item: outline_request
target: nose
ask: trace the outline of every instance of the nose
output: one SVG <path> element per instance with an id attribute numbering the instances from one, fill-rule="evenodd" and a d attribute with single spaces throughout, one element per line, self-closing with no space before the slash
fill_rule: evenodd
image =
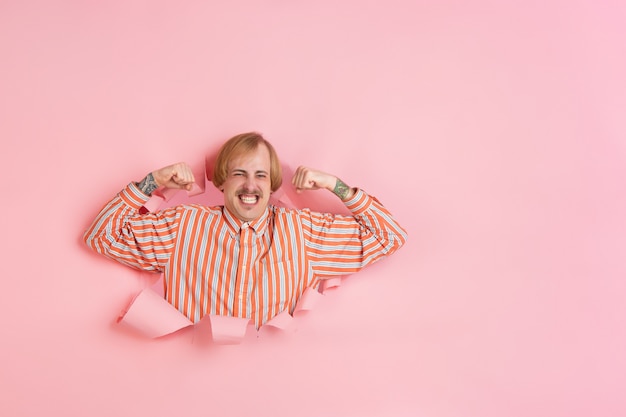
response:
<path id="1" fill-rule="evenodd" d="M 256 189 L 256 182 L 253 176 L 248 176 L 245 181 L 244 184 L 245 189 L 249 191 Z"/>

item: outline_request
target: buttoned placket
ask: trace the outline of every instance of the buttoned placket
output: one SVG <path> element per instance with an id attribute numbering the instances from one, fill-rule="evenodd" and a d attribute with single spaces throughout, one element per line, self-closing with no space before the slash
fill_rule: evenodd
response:
<path id="1" fill-rule="evenodd" d="M 250 260 L 252 256 L 252 241 L 254 233 L 248 222 L 244 222 L 240 227 L 239 236 L 239 251 L 236 282 L 235 289 L 235 316 L 243 316 L 247 310 L 248 296 L 247 291 L 249 284 L 251 271 L 250 264 Z"/>

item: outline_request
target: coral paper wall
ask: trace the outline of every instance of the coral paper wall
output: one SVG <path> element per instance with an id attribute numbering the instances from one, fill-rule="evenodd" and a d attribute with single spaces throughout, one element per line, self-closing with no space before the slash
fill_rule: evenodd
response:
<path id="1" fill-rule="evenodd" d="M 625 305 L 626 179 L 626 50 L 623 3 L 614 1 L 339 1 L 80 1 L 0 1 L 0 104 L 3 182 L 1 216 L 2 290 L 0 294 L 0 414 L 8 416 L 250 416 L 321 416 L 554 417 L 626 415 L 626 309 Z M 152 279 L 87 251 L 79 237 L 105 201 L 131 180 L 140 180 L 148 171 L 182 160 L 195 163 L 229 135 L 257 129 L 273 141 L 288 166 L 307 165 L 329 171 L 377 196 L 409 230 L 409 243 L 394 256 L 348 278 L 299 322 L 297 331 L 271 335 L 236 345 L 201 348 L 185 333 L 158 340 L 144 339 L 114 322 L 119 313 Z M 335 202 L 318 193 L 307 197 L 311 206 L 336 210 Z"/>

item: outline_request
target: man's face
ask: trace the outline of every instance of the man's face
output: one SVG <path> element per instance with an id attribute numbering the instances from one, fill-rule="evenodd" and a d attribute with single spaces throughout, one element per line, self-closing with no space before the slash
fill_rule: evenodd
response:
<path id="1" fill-rule="evenodd" d="M 270 167 L 270 155 L 266 145 L 259 145 L 256 150 L 231 160 L 228 165 L 228 173 L 226 179 L 222 185 L 224 194 L 225 206 L 233 215 L 243 221 L 251 221 L 262 215 L 267 206 L 271 192 Z"/>

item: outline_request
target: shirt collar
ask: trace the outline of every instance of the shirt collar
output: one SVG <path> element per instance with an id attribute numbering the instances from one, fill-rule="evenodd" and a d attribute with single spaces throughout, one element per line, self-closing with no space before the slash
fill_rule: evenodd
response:
<path id="1" fill-rule="evenodd" d="M 269 217 L 269 209 L 267 206 L 261 216 L 249 222 L 244 222 L 235 216 L 223 205 L 223 210 L 224 216 L 226 223 L 229 227 L 235 234 L 239 234 L 243 227 L 248 227 L 252 228 L 257 235 L 263 234 L 267 228 Z"/>

